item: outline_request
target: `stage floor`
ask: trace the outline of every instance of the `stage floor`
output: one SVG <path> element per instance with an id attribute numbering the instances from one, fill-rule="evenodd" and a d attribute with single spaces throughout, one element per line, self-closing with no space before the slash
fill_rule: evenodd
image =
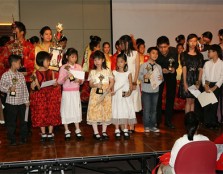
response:
<path id="1" fill-rule="evenodd" d="M 81 124 L 81 129 L 85 139 L 82 141 L 76 141 L 74 134 L 74 125 L 70 125 L 70 129 L 73 133 L 70 141 L 64 141 L 64 130 L 63 126 L 59 126 L 55 131 L 55 142 L 47 142 L 43 145 L 40 141 L 40 132 L 38 128 L 32 128 L 32 135 L 28 138 L 28 143 L 24 145 L 9 146 L 6 137 L 6 131 L 4 126 L 0 124 L 0 173 L 2 168 L 15 167 L 30 165 L 36 165 L 46 163 L 51 163 L 63 161 L 72 161 L 76 162 L 80 161 L 84 162 L 108 160 L 119 160 L 133 158 L 148 157 L 152 155 L 158 155 L 171 150 L 172 147 L 176 139 L 177 139 L 185 133 L 183 122 L 184 112 L 179 112 L 179 111 L 174 114 L 173 121 L 177 129 L 168 129 L 162 123 L 160 128 L 162 132 L 158 133 L 144 133 L 142 122 L 142 116 L 139 114 L 137 115 L 138 123 L 135 128 L 136 132 L 132 134 L 129 140 L 115 140 L 114 133 L 114 126 L 110 125 L 108 128 L 108 133 L 110 137 L 110 141 L 97 141 L 92 138 L 93 131 L 91 126 L 87 125 L 85 121 Z M 222 133 L 222 127 L 218 130 L 210 130 L 204 129 L 202 124 L 199 129 L 199 133 L 205 135 L 213 140 Z"/>

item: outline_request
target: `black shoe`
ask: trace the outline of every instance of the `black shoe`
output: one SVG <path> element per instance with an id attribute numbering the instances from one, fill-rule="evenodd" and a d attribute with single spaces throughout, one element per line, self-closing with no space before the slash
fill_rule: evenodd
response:
<path id="1" fill-rule="evenodd" d="M 69 141 L 71 138 L 71 134 L 70 133 L 66 133 L 65 136 L 65 141 Z"/>
<path id="2" fill-rule="evenodd" d="M 124 138 L 126 140 L 128 140 L 130 137 L 129 132 L 123 132 Z"/>
<path id="3" fill-rule="evenodd" d="M 40 141 L 42 142 L 46 142 L 47 136 L 46 134 L 41 134 L 41 138 Z"/>
<path id="4" fill-rule="evenodd" d="M 116 140 L 120 140 L 121 138 L 121 133 L 120 132 L 116 132 L 115 135 Z"/>
<path id="5" fill-rule="evenodd" d="M 171 123 L 166 123 L 165 126 L 171 129 L 175 129 L 175 126 Z"/>
<path id="6" fill-rule="evenodd" d="M 77 133 L 76 132 L 76 136 L 77 140 L 84 140 L 84 138 L 81 133 L 81 132 Z"/>
<path id="7" fill-rule="evenodd" d="M 49 133 L 47 136 L 48 140 L 52 142 L 53 140 L 54 142 L 54 134 L 53 133 Z"/>
<path id="8" fill-rule="evenodd" d="M 95 140 L 101 141 L 102 139 L 102 137 L 98 134 L 94 134 L 93 137 Z"/>
<path id="9" fill-rule="evenodd" d="M 10 142 L 10 146 L 16 146 L 17 144 L 16 145 L 16 140 L 11 140 Z"/>
<path id="10" fill-rule="evenodd" d="M 106 132 L 103 132 L 102 135 L 102 140 L 109 140 L 109 137 Z"/>
<path id="11" fill-rule="evenodd" d="M 18 143 L 20 144 L 23 145 L 21 144 L 26 144 L 27 142 L 27 138 L 21 138 L 20 142 Z"/>

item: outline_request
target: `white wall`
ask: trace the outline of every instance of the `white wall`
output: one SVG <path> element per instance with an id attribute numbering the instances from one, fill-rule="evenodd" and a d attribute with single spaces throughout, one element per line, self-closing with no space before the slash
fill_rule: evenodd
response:
<path id="1" fill-rule="evenodd" d="M 137 38 L 142 38 L 145 40 L 147 48 L 156 45 L 156 40 L 159 36 L 164 35 L 168 36 L 172 45 L 176 46 L 175 37 L 180 34 L 184 34 L 187 38 L 187 35 L 191 33 L 195 33 L 200 36 L 203 32 L 207 31 L 211 31 L 214 36 L 212 43 L 218 43 L 217 33 L 220 28 L 223 28 L 223 19 L 222 21 L 223 13 L 223 0 L 156 0 L 140 0 L 136 1 L 132 0 L 113 0 L 112 6 L 113 20 L 113 38 L 114 42 L 119 39 L 121 35 L 126 34 L 133 34 Z"/>
<path id="2" fill-rule="evenodd" d="M 19 20 L 19 0 L 0 0 L 0 23 L 11 23 L 12 21 L 12 15 L 13 15 L 15 20 Z"/>

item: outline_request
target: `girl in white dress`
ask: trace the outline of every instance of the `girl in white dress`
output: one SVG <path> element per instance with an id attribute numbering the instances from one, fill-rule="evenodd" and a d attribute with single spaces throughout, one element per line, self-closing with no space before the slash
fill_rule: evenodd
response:
<path id="1" fill-rule="evenodd" d="M 80 96 L 79 87 L 81 86 L 79 85 L 83 83 L 83 80 L 77 79 L 74 78 L 74 77 L 71 73 L 72 70 L 78 71 L 82 71 L 82 67 L 78 64 L 76 64 L 76 63 L 78 56 L 78 51 L 73 48 L 69 48 L 66 52 L 64 56 L 64 61 L 67 63 L 61 67 L 59 73 L 58 83 L 62 85 L 63 85 L 62 99 L 61 104 L 61 112 L 62 124 L 64 124 L 65 130 L 65 140 L 69 140 L 71 136 L 71 133 L 68 127 L 68 124 L 73 123 L 75 124 L 75 128 L 76 128 L 75 132 L 77 140 L 82 140 L 83 138 L 81 131 L 79 127 L 79 124 L 82 120 L 82 110 Z"/>
<path id="2" fill-rule="evenodd" d="M 130 72 L 128 71 L 127 60 L 127 56 L 123 53 L 124 54 L 119 54 L 117 57 L 117 70 L 114 70 L 113 73 L 115 79 L 115 83 L 114 88 L 112 100 L 112 123 L 115 124 L 116 129 L 115 130 L 115 136 L 117 140 L 121 137 L 119 127 L 119 125 L 124 125 L 124 131 L 123 129 L 124 134 L 124 138 L 127 139 L 129 138 L 128 125 L 128 124 L 133 125 L 136 123 L 136 117 L 135 113 L 134 106 L 131 94 L 132 92 L 132 76 Z"/>
<path id="3" fill-rule="evenodd" d="M 135 113 L 136 112 L 138 112 L 142 110 L 141 98 L 141 94 L 139 85 L 138 78 L 140 66 L 140 60 L 138 52 L 133 48 L 133 43 L 131 37 L 128 35 L 124 35 L 118 40 L 120 41 L 122 52 L 123 50 L 127 57 L 128 70 L 131 72 L 132 76 L 132 86 L 133 90 L 131 95 L 133 100 Z M 133 133 L 134 131 L 134 125 L 131 124 L 130 127 L 130 133 Z"/>

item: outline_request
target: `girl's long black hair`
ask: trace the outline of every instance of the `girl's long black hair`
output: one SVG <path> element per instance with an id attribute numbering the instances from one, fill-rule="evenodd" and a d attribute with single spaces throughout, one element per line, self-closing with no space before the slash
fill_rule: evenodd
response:
<path id="1" fill-rule="evenodd" d="M 198 116 L 194 113 L 196 112 L 188 112 L 185 116 L 184 123 L 187 131 L 188 139 L 188 140 L 193 141 L 193 138 L 198 128 L 199 122 Z"/>

